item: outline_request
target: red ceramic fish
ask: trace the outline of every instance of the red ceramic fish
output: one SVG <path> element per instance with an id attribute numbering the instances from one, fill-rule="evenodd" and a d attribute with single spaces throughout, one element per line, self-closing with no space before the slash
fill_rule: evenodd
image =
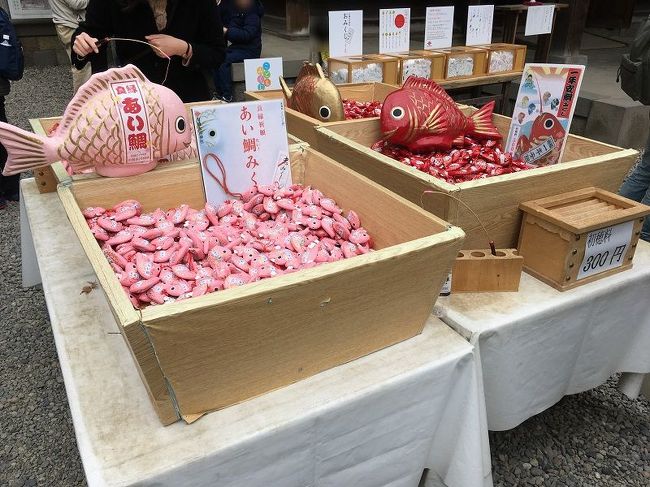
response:
<path id="1" fill-rule="evenodd" d="M 403 146 L 414 152 L 421 152 L 437 150 L 449 150 L 456 144 L 463 145 L 465 135 L 481 140 L 486 139 L 501 139 L 500 134 L 492 121 L 494 101 L 487 104 L 469 117 L 464 115 L 444 89 L 431 80 L 411 76 L 407 79 L 402 88 L 388 95 L 383 106 L 380 119 L 384 139 L 394 144 Z"/>
<path id="2" fill-rule="evenodd" d="M 545 112 L 538 116 L 533 122 L 529 138 L 525 135 L 521 135 L 518 140 L 515 155 L 520 157 L 534 147 L 540 146 L 550 138 L 554 140 L 553 148 L 549 153 L 535 161 L 533 165 L 540 166 L 551 165 L 557 163 L 562 152 L 562 148 L 566 132 L 564 128 L 557 118 L 551 113 Z"/>

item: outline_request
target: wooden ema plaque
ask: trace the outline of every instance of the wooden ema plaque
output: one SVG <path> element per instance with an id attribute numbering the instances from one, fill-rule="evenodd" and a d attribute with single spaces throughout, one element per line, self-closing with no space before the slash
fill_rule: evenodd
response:
<path id="1" fill-rule="evenodd" d="M 650 207 L 598 188 L 593 187 L 522 203 L 520 207 L 524 214 L 519 242 L 519 252 L 524 258 L 524 270 L 535 277 L 559 290 L 564 291 L 631 268 L 644 217 L 650 213 Z"/>

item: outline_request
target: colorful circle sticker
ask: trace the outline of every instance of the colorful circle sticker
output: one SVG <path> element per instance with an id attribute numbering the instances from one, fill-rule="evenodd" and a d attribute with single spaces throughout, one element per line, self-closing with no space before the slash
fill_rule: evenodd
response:
<path id="1" fill-rule="evenodd" d="M 259 66 L 258 66 L 256 71 L 259 76 L 257 78 L 258 86 L 258 90 L 264 90 L 271 86 L 271 74 L 270 70 L 271 66 L 269 62 L 265 61 Z"/>
<path id="2" fill-rule="evenodd" d="M 398 28 L 402 28 L 405 24 L 406 20 L 404 15 L 402 14 L 398 14 L 395 18 L 395 26 Z"/>

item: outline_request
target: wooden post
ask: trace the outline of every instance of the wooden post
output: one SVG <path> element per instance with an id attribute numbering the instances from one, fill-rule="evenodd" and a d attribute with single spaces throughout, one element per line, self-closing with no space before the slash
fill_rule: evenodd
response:
<path id="1" fill-rule="evenodd" d="M 286 0 L 286 29 L 288 34 L 293 35 L 302 35 L 309 34 L 310 5 L 308 0 Z"/>
<path id="2" fill-rule="evenodd" d="M 555 24 L 552 43 L 552 49 L 550 59 L 551 62 L 587 64 L 587 56 L 580 54 L 580 45 L 588 14 L 590 0 L 568 0 L 569 9 L 560 11 Z"/>

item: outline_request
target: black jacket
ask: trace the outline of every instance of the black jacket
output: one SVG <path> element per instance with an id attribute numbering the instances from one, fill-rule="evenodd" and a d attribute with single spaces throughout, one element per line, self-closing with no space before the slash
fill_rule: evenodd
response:
<path id="1" fill-rule="evenodd" d="M 223 26 L 228 28 L 225 39 L 231 43 L 231 48 L 234 49 L 257 52 L 258 57 L 262 47 L 261 33 L 262 35 L 261 20 L 264 14 L 264 9 L 260 1 L 254 1 L 252 7 L 246 10 L 239 10 L 234 4 L 233 0 L 222 0 L 220 7 L 221 19 Z"/>
<path id="2" fill-rule="evenodd" d="M 225 45 L 218 7 L 215 0 L 167 0 L 167 27 L 160 33 L 157 29 L 153 13 L 147 1 L 143 1 L 131 10 L 124 12 L 121 0 L 90 0 L 86 13 L 86 20 L 80 24 L 72 39 L 72 44 L 79 33 L 84 32 L 100 40 L 107 37 L 116 37 L 145 40 L 145 36 L 158 33 L 165 34 L 187 41 L 192 45 L 193 53 L 189 66 L 182 66 L 182 58 L 173 56 L 168 77 L 165 85 L 177 93 L 184 102 L 201 101 L 211 98 L 203 71 L 215 70 L 225 58 Z M 163 81 L 168 61 L 155 55 L 150 47 L 130 42 L 115 41 L 115 47 L 120 65 L 135 64 L 151 82 L 159 83 Z M 81 69 L 90 59 L 94 73 L 107 70 L 106 45 L 100 49 L 100 55 L 91 55 L 84 59 L 80 59 L 72 51 L 72 63 Z"/>

